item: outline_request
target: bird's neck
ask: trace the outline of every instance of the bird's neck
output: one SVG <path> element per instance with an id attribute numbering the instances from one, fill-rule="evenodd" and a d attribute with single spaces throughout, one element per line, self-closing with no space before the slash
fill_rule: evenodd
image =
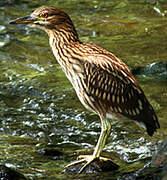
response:
<path id="1" fill-rule="evenodd" d="M 61 27 L 62 26 L 60 26 L 54 29 L 50 30 L 47 31 L 48 35 L 49 35 L 49 39 L 50 45 L 54 54 L 58 61 L 62 58 L 64 54 L 60 53 L 64 51 L 64 53 L 69 48 L 71 44 L 80 43 L 80 41 L 78 37 L 78 35 L 73 25 L 70 25 L 68 24 Z"/>
<path id="2" fill-rule="evenodd" d="M 50 45 L 55 56 L 58 62 L 61 66 L 64 72 L 67 73 L 67 64 L 70 63 L 70 60 L 73 55 L 74 54 L 68 52 L 71 52 L 71 46 L 75 46 L 75 42 L 77 44 L 81 43 L 78 37 L 76 30 L 75 31 L 74 27 L 69 28 L 65 27 L 67 28 L 62 28 L 58 30 L 52 30 L 52 32 L 47 32 L 49 36 L 50 40 L 49 39 Z"/>
<path id="3" fill-rule="evenodd" d="M 55 39 L 56 42 L 62 44 L 68 44 L 70 43 L 79 42 L 78 34 L 77 33 L 74 26 L 72 24 L 71 26 L 65 25 L 61 27 L 61 25 L 56 28 L 51 30 L 49 30 L 47 31 L 48 35 L 49 35 L 50 39 Z"/>

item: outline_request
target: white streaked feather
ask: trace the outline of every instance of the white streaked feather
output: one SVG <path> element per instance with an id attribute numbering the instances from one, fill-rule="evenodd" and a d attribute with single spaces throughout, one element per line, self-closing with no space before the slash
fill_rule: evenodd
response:
<path id="1" fill-rule="evenodd" d="M 106 118 L 111 119 L 118 119 L 116 116 L 110 113 L 106 113 Z"/>

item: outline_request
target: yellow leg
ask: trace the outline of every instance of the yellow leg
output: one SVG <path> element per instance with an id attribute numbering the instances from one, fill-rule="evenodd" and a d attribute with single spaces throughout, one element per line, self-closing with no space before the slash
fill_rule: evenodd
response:
<path id="1" fill-rule="evenodd" d="M 101 122 L 102 124 L 100 138 L 99 136 L 98 142 L 93 153 L 93 155 L 80 155 L 78 158 L 80 159 L 68 165 L 67 167 L 86 161 L 86 162 L 82 168 L 80 169 L 79 173 L 81 173 L 91 162 L 97 158 L 104 160 L 108 160 L 106 158 L 100 157 L 100 155 L 105 145 L 107 138 L 110 134 L 111 130 L 111 125 L 108 119 L 101 119 Z"/>
<path id="2" fill-rule="evenodd" d="M 111 131 L 111 125 L 108 119 L 104 119 L 100 120 L 102 121 L 101 133 L 94 151 L 93 156 L 97 158 L 98 157 L 100 157 L 100 153 L 101 153 L 104 147 L 108 136 L 110 135 Z"/>

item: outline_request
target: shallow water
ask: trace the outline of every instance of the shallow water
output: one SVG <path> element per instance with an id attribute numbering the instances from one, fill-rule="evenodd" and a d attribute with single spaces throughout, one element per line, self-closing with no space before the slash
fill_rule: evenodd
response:
<path id="1" fill-rule="evenodd" d="M 48 37 L 44 32 L 21 25 L 15 26 L 8 24 L 10 20 L 30 14 L 36 8 L 42 5 L 53 5 L 66 11 L 71 17 L 75 25 L 80 37 L 83 41 L 97 44 L 110 51 L 119 57 L 131 68 L 142 67 L 153 63 L 166 62 L 167 52 L 166 50 L 167 44 L 166 38 L 167 34 L 167 4 L 166 0 L 157 1 L 147 0 L 143 0 L 139 2 L 134 0 L 123 1 L 113 0 L 112 2 L 108 1 L 74 1 L 70 0 L 65 2 L 59 0 L 55 2 L 50 0 L 44 3 L 43 1 L 9 1 L 0 3 L 0 113 L 0 144 L 1 148 L 0 157 L 0 163 L 15 168 L 30 179 L 67 179 L 67 175 L 60 174 L 64 167 L 72 160 L 76 159 L 77 154 L 87 153 L 91 153 L 100 133 L 100 123 L 98 117 L 85 109 L 80 103 L 72 87 L 65 76 L 53 55 L 48 44 Z M 104 150 L 104 154 L 112 157 L 113 161 L 121 166 L 120 171 L 114 174 L 110 173 L 99 174 L 99 178 L 118 177 L 124 173 L 135 171 L 141 168 L 150 161 L 150 158 L 158 142 L 164 139 L 167 134 L 167 80 L 163 73 L 160 77 L 153 73 L 148 76 L 145 73 L 136 76 L 136 77 L 149 100 L 153 106 L 159 118 L 161 128 L 153 137 L 149 137 L 144 130 L 140 128 L 134 123 L 130 121 L 126 122 L 112 121 L 112 133 Z M 57 159 L 52 157 L 44 156 L 37 150 L 48 148 L 64 151 L 65 155 L 61 156 Z M 78 177 L 84 179 L 92 179 L 95 175 Z M 68 179 L 79 178 L 76 176 L 68 176 Z"/>

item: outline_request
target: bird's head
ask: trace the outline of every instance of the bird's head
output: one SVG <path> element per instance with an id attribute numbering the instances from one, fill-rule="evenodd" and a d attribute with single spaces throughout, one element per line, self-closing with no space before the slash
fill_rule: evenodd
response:
<path id="1" fill-rule="evenodd" d="M 70 24 L 68 23 L 72 24 L 72 22 L 67 14 L 63 11 L 57 8 L 49 6 L 44 6 L 46 7 L 41 7 L 35 10 L 30 16 L 26 16 L 24 17 L 18 18 L 10 22 L 10 24 L 26 24 L 30 26 L 39 28 L 44 30 L 51 29 L 56 29 L 67 23 Z"/>

